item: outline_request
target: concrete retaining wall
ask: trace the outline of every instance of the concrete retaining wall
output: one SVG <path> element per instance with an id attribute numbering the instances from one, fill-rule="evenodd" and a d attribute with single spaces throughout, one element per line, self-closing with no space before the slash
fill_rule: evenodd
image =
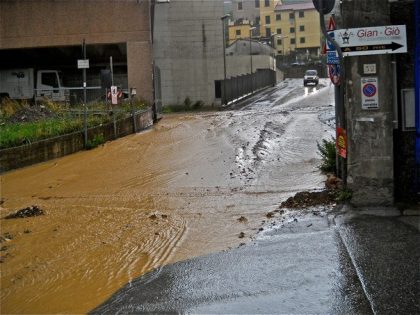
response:
<path id="1" fill-rule="evenodd" d="M 84 149 L 84 136 L 82 131 L 69 134 L 16 147 L 0 150 L 0 173 L 27 166 L 53 159 L 77 152 Z M 116 121 L 116 132 L 114 132 L 114 124 L 112 123 L 88 129 L 88 140 L 91 141 L 98 135 L 102 135 L 105 141 L 108 141 L 134 133 L 133 118 L 130 116 Z M 152 108 L 135 114 L 137 131 L 144 130 L 153 124 L 153 115 Z"/>

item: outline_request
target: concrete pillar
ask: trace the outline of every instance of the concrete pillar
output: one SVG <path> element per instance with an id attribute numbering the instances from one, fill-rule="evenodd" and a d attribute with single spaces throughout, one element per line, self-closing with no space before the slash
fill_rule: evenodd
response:
<path id="1" fill-rule="evenodd" d="M 127 57 L 128 79 L 128 88 L 136 88 L 137 93 L 137 97 L 141 98 L 152 104 L 153 100 L 152 70 L 152 58 L 151 47 L 150 43 L 145 41 L 139 42 L 131 41 L 127 43 Z"/>
<path id="2" fill-rule="evenodd" d="M 344 101 L 347 115 L 348 153 L 348 188 L 353 191 L 352 202 L 357 206 L 368 206 L 391 205 L 394 200 L 393 133 L 393 107 L 392 78 L 393 78 L 390 55 L 372 55 L 368 56 L 345 57 L 346 80 Z M 342 3 L 343 22 L 344 28 L 354 28 L 389 25 L 390 16 L 388 2 L 381 0 L 356 0 L 348 1 Z M 362 94 L 361 89 L 362 79 L 368 77 L 378 77 L 379 108 L 371 110 L 362 110 Z M 377 73 L 373 74 L 365 74 L 364 69 L 364 64 L 375 64 Z"/>

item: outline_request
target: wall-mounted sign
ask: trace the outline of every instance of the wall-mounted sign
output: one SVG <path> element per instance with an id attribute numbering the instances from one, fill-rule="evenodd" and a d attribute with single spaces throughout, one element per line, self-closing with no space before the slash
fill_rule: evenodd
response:
<path id="1" fill-rule="evenodd" d="M 79 69 L 88 69 L 89 67 L 89 59 L 79 59 L 81 60 L 77 60 L 78 68 Z"/>
<path id="2" fill-rule="evenodd" d="M 361 80 L 361 91 L 362 109 L 367 110 L 375 109 L 379 109 L 378 85 L 378 78 L 376 77 L 362 77 Z"/>
<path id="3" fill-rule="evenodd" d="M 363 73 L 366 74 L 376 74 L 376 64 L 363 64 Z"/>
<path id="4" fill-rule="evenodd" d="M 344 56 L 373 55 L 377 54 L 400 53 L 407 53 L 406 25 L 388 25 L 390 26 L 373 27 L 357 28 L 334 30 L 334 37 L 340 46 Z"/>

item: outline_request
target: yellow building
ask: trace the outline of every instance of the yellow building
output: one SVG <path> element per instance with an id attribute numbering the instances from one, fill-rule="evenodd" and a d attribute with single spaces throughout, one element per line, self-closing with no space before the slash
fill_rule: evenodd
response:
<path id="1" fill-rule="evenodd" d="M 267 38 L 269 39 L 272 34 L 275 33 L 275 17 L 276 19 L 275 9 L 277 6 L 281 4 L 281 0 L 259 0 L 260 12 L 260 34 L 262 38 Z"/>
<path id="2" fill-rule="evenodd" d="M 275 9 L 275 18 L 273 34 L 277 34 L 274 38 L 274 46 L 279 54 L 286 55 L 295 52 L 318 55 L 321 44 L 321 32 L 319 18 L 319 14 L 314 7 L 312 1 L 309 2 L 283 5 L 278 5 Z"/>
<path id="3" fill-rule="evenodd" d="M 238 24 L 231 22 L 230 23 L 228 27 L 229 28 L 228 41 L 229 45 L 233 43 L 235 41 L 239 39 L 249 39 L 251 26 L 249 23 L 245 24 Z"/>

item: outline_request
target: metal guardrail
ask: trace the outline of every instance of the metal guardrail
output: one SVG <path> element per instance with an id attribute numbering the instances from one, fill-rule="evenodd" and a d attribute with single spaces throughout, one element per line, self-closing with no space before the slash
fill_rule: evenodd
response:
<path id="1" fill-rule="evenodd" d="M 255 73 L 237 76 L 226 80 L 222 80 L 221 82 L 222 104 L 227 104 L 234 101 L 239 99 L 247 95 L 266 87 L 270 86 L 274 86 L 276 83 L 276 72 L 270 69 L 258 69 Z"/>

